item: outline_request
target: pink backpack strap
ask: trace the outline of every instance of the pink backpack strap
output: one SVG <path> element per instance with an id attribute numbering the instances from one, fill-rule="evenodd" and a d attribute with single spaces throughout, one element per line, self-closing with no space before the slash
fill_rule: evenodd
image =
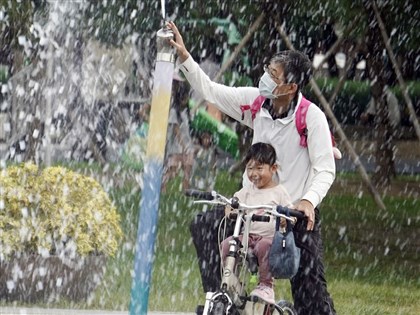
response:
<path id="1" fill-rule="evenodd" d="M 295 122 L 297 130 L 300 136 L 300 145 L 303 147 L 307 147 L 307 135 L 306 116 L 309 106 L 312 103 L 306 99 L 302 96 L 302 99 L 296 112 Z M 333 135 L 332 132 L 330 132 L 333 149 L 333 154 L 336 160 L 337 159 L 341 159 L 342 155 L 340 151 L 336 146 L 335 140 Z"/>
<path id="2" fill-rule="evenodd" d="M 247 110 L 251 110 L 252 120 L 254 120 L 257 113 L 261 108 L 266 98 L 260 95 L 255 99 L 251 105 L 241 105 L 240 108 L 242 112 L 242 121 L 244 118 L 244 112 Z"/>
<path id="3" fill-rule="evenodd" d="M 295 121 L 296 127 L 298 132 L 300 136 L 300 145 L 303 147 L 307 147 L 307 135 L 306 120 L 306 116 L 309 106 L 312 103 L 302 96 L 301 102 L 300 103 L 296 112 Z"/>

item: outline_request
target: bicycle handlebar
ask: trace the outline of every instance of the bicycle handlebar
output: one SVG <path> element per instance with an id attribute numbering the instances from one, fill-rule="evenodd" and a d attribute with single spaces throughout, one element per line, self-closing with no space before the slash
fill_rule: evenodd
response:
<path id="1" fill-rule="evenodd" d="M 277 212 L 281 214 L 287 215 L 288 214 L 291 216 L 301 219 L 305 218 L 305 216 L 303 212 L 293 209 L 279 205 L 276 208 Z"/>
<path id="2" fill-rule="evenodd" d="M 270 221 L 270 217 L 265 215 L 259 215 L 253 214 L 251 218 L 251 221 L 268 222 Z M 238 215 L 236 214 L 238 213 L 230 213 L 229 215 L 229 219 L 234 220 L 236 220 Z"/>
<path id="3" fill-rule="evenodd" d="M 184 192 L 186 196 L 195 198 L 203 200 L 204 203 L 209 203 L 212 201 L 217 201 L 221 204 L 229 205 L 233 208 L 237 209 L 238 208 L 250 210 L 258 209 L 262 209 L 266 210 L 273 215 L 280 214 L 280 216 L 290 216 L 295 217 L 300 219 L 304 219 L 305 217 L 304 213 L 300 211 L 286 207 L 278 205 L 279 206 L 267 205 L 261 205 L 249 206 L 245 204 L 238 202 L 237 198 L 229 199 L 219 194 L 215 191 L 210 192 L 192 189 L 189 189 Z"/>
<path id="4" fill-rule="evenodd" d="M 188 189 L 184 192 L 186 196 L 204 200 L 214 200 L 215 198 L 215 194 L 213 194 L 213 192 L 204 191 L 192 189 Z"/>

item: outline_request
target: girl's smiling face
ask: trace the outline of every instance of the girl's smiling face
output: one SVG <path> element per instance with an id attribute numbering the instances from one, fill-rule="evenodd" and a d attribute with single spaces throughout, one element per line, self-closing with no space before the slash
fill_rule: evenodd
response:
<path id="1" fill-rule="evenodd" d="M 264 189 L 273 187 L 277 184 L 273 180 L 273 176 L 277 170 L 277 164 L 272 165 L 266 164 L 261 163 L 253 159 L 251 159 L 246 165 L 246 169 L 247 175 L 250 181 L 259 189 Z"/>

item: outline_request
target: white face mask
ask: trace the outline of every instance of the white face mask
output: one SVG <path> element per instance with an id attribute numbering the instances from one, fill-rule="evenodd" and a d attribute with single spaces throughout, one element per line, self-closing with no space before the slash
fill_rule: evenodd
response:
<path id="1" fill-rule="evenodd" d="M 283 93 L 274 95 L 273 93 L 276 88 L 278 85 L 271 77 L 267 72 L 265 72 L 259 81 L 259 89 L 260 95 L 266 98 L 270 99 L 274 99 L 280 96 L 286 95 L 290 93 Z"/>

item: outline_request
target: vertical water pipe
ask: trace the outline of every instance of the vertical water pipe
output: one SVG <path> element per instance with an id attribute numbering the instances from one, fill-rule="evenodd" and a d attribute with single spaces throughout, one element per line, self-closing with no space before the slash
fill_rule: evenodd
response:
<path id="1" fill-rule="evenodd" d="M 144 166 L 143 181 L 143 190 L 141 196 L 138 229 L 136 244 L 133 281 L 131 290 L 130 315 L 146 315 L 148 304 L 152 267 L 154 259 L 154 247 L 157 229 L 158 213 L 165 148 L 170 100 L 174 67 L 175 54 L 168 42 L 168 38 L 173 38 L 173 33 L 168 29 L 164 28 L 157 31 L 157 54 L 152 95 L 152 99 L 146 155 Z"/>

